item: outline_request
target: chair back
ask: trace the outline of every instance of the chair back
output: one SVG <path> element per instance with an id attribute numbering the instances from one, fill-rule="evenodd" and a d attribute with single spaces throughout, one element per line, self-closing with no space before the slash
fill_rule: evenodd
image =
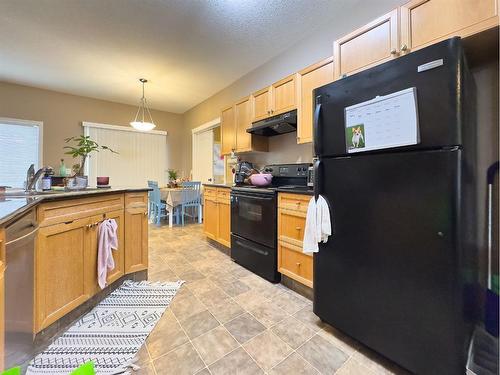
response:
<path id="1" fill-rule="evenodd" d="M 154 197 L 154 192 L 155 187 L 158 188 L 158 182 L 156 181 L 148 180 L 148 187 L 154 189 L 150 191 L 148 191 L 148 198 L 150 202 L 155 202 Z"/>
<path id="2" fill-rule="evenodd" d="M 182 186 L 182 201 L 184 205 L 197 205 L 201 204 L 201 181 L 193 181 L 191 182 L 183 182 L 181 186 Z"/>

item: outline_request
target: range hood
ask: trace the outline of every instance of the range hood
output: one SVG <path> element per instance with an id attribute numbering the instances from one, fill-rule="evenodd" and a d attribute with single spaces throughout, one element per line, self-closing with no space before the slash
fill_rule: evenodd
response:
<path id="1" fill-rule="evenodd" d="M 269 137 L 287 133 L 293 132 L 297 130 L 297 109 L 292 111 L 288 112 L 275 116 L 253 123 L 251 128 L 245 130 L 249 133 Z"/>

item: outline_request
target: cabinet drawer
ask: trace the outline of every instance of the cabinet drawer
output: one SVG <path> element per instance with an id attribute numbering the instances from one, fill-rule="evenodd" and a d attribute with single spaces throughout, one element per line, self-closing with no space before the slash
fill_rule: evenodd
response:
<path id="1" fill-rule="evenodd" d="M 283 241 L 279 241 L 278 249 L 279 253 L 278 271 L 283 274 L 307 286 L 312 287 L 313 285 L 313 257 L 303 253 L 301 248 Z"/>
<path id="2" fill-rule="evenodd" d="M 217 188 L 213 187 L 209 187 L 205 186 L 204 187 L 203 193 L 205 197 L 213 197 L 215 198 L 217 194 Z"/>
<path id="3" fill-rule="evenodd" d="M 117 210 L 124 208 L 124 194 L 113 194 L 111 195 L 106 195 L 57 201 L 42 204 L 38 209 L 38 219 L 41 227 L 70 221 Z"/>
<path id="4" fill-rule="evenodd" d="M 143 207 L 147 209 L 148 201 L 148 196 L 147 192 L 139 192 L 135 193 L 126 193 L 125 196 L 125 208 L 136 208 Z"/>
<path id="5" fill-rule="evenodd" d="M 223 203 L 229 203 L 230 201 L 230 189 L 224 188 L 218 188 L 217 191 L 217 201 Z"/>
<path id="6" fill-rule="evenodd" d="M 293 244 L 297 246 L 302 247 L 302 241 L 303 241 L 306 218 L 305 213 L 299 211 L 295 211 L 284 209 L 279 210 L 278 226 L 279 240 L 281 240 Z"/>
<path id="7" fill-rule="evenodd" d="M 284 209 L 306 213 L 311 196 L 307 195 L 294 194 L 286 193 L 280 193 L 278 197 L 278 208 Z"/>

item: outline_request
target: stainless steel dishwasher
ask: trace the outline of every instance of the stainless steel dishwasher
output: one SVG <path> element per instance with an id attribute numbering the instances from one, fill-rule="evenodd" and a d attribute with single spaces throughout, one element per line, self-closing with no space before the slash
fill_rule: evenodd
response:
<path id="1" fill-rule="evenodd" d="M 34 307 L 34 255 L 38 226 L 34 209 L 29 211 L 19 219 L 6 227 L 6 259 L 5 282 L 5 362 L 6 368 L 22 364 L 31 358 L 34 353 L 33 341 Z"/>

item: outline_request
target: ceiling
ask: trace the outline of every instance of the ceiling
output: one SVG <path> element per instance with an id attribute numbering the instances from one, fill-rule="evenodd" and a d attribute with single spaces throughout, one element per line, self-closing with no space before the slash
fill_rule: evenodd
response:
<path id="1" fill-rule="evenodd" d="M 0 0 L 0 80 L 118 102 L 136 105 L 141 94 L 138 78 L 144 77 L 150 80 L 146 87 L 146 95 L 152 108 L 178 113 L 182 113 L 211 96 L 244 75 L 277 55 L 332 20 L 336 14 L 349 14 L 362 0 Z"/>

